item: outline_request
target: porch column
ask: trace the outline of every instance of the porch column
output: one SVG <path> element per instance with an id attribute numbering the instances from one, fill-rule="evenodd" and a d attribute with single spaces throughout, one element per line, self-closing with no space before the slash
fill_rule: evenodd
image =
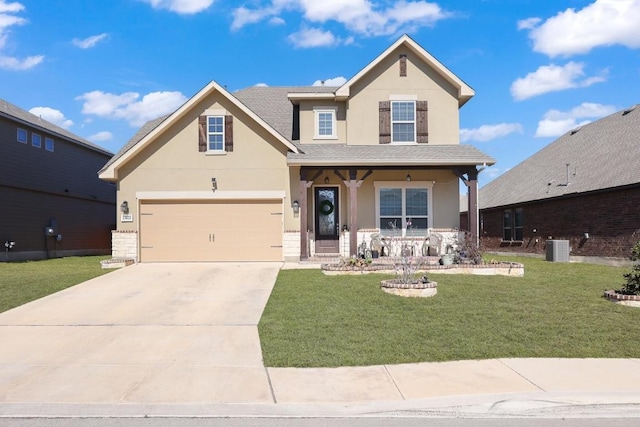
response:
<path id="1" fill-rule="evenodd" d="M 468 180 L 468 219 L 469 226 L 468 227 L 474 238 L 476 245 L 478 245 L 479 231 L 479 223 L 478 200 L 478 170 L 474 167 L 467 172 Z"/>
<path id="2" fill-rule="evenodd" d="M 303 167 L 301 167 L 300 172 L 299 194 L 300 226 L 300 260 L 304 261 L 309 259 L 308 228 L 308 221 L 307 223 L 308 213 L 307 193 L 308 185 L 307 177 L 308 171 Z"/>
<path id="3" fill-rule="evenodd" d="M 358 229 L 357 210 L 357 189 L 358 185 L 357 178 L 357 169 L 349 169 L 349 176 L 348 186 L 349 196 L 349 207 L 350 239 L 350 256 L 357 256 L 357 233 Z"/>

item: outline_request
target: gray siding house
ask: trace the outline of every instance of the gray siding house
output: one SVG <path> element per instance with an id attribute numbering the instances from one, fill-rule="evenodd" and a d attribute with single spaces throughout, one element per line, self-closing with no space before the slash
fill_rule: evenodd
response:
<path id="1" fill-rule="evenodd" d="M 4 252 L 0 257 L 0 261 L 29 260 L 78 255 L 109 254 L 111 247 L 111 231 L 115 226 L 115 185 L 99 180 L 96 172 L 113 156 L 110 152 L 0 98 L 0 158 L 2 162 L 0 169 L 0 198 L 2 205 L 0 212 L 0 241 L 3 245 Z"/>
<path id="2" fill-rule="evenodd" d="M 490 250 L 537 253 L 545 253 L 547 239 L 570 240 L 571 255 L 605 257 L 627 258 L 634 243 L 640 239 L 640 106 L 636 105 L 570 131 L 479 190 L 479 204 L 482 244 Z M 460 214 L 464 225 L 465 213 Z"/>

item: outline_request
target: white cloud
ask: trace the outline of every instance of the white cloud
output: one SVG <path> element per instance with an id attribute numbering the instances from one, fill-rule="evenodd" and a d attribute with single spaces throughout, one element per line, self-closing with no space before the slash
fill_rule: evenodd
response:
<path id="1" fill-rule="evenodd" d="M 111 132 L 107 131 L 102 131 L 88 137 L 89 140 L 93 142 L 97 142 L 106 141 L 113 139 L 113 136 Z"/>
<path id="2" fill-rule="evenodd" d="M 10 26 L 23 25 L 27 23 L 27 19 L 14 15 L 25 10 L 24 6 L 20 3 L 16 2 L 9 3 L 5 0 L 0 0 L 0 50 L 4 47 L 7 40 Z M 23 59 L 19 59 L 15 57 L 0 54 L 0 68 L 9 70 L 20 71 L 32 68 L 43 61 L 44 55 L 29 56 Z"/>
<path id="3" fill-rule="evenodd" d="M 407 1 L 403 0 L 393 2 L 392 6 L 386 8 L 369 0 L 272 0 L 263 6 L 251 9 L 244 6 L 238 8 L 233 11 L 233 20 L 231 28 L 237 30 L 248 24 L 256 23 L 268 18 L 272 19 L 285 11 L 295 11 L 300 12 L 307 23 L 322 24 L 331 21 L 341 24 L 350 32 L 365 36 L 376 36 L 396 34 L 402 32 L 410 32 L 424 26 L 432 26 L 440 20 L 453 16 L 444 10 L 436 3 L 422 0 Z M 297 47 L 312 47 L 332 45 L 330 37 L 325 33 L 323 42 L 295 43 Z M 320 35 L 315 35 L 314 40 L 320 39 Z M 318 29 L 316 31 L 332 34 Z M 303 29 L 300 33 L 309 32 Z M 295 41 L 300 37 L 294 37 Z"/>
<path id="4" fill-rule="evenodd" d="M 542 20 L 540 19 L 542 18 L 533 17 L 527 19 L 521 20 L 517 22 L 517 26 L 518 30 L 529 29 L 531 29 L 538 25 Z"/>
<path id="5" fill-rule="evenodd" d="M 102 33 L 97 35 L 91 36 L 84 39 L 79 39 L 75 38 L 71 41 L 74 45 L 82 49 L 87 49 L 92 48 L 99 42 L 108 37 L 108 33 Z"/>
<path id="6" fill-rule="evenodd" d="M 567 56 L 587 53 L 594 48 L 619 44 L 633 49 L 640 48 L 640 0 L 597 0 L 578 11 L 572 8 L 567 9 L 546 20 L 542 24 L 524 28 L 530 30 L 529 37 L 533 42 L 533 49 L 551 57 L 560 56 Z"/>
<path id="7" fill-rule="evenodd" d="M 32 56 L 22 59 L 0 55 L 0 68 L 17 71 L 27 70 L 34 67 L 39 64 L 45 59 L 43 55 Z"/>
<path id="8" fill-rule="evenodd" d="M 151 5 L 155 9 L 164 9 L 181 14 L 193 14 L 201 12 L 209 8 L 213 4 L 215 0 L 140 0 Z"/>
<path id="9" fill-rule="evenodd" d="M 616 111 L 616 107 L 611 105 L 606 105 L 594 103 L 586 103 L 586 102 L 568 111 L 561 111 L 553 109 L 548 111 L 544 114 L 543 119 L 539 121 L 535 137 L 558 137 L 571 130 L 583 125 L 591 122 L 591 120 L 580 120 L 583 119 L 597 119 L 612 114 Z"/>
<path id="10" fill-rule="evenodd" d="M 337 77 L 324 80 L 317 80 L 311 85 L 314 86 L 342 86 L 347 80 L 345 77 L 341 76 Z"/>
<path id="11" fill-rule="evenodd" d="M 148 121 L 172 112 L 182 105 L 187 99 L 181 92 L 170 92 L 166 91 L 149 93 L 140 98 L 140 94 L 135 92 L 126 92 L 119 95 L 97 91 L 91 91 L 75 98 L 84 102 L 82 109 L 83 114 L 95 115 L 100 117 L 114 119 L 124 119 L 132 126 L 141 126 Z"/>
<path id="12" fill-rule="evenodd" d="M 571 61 L 563 66 L 552 65 L 541 66 L 534 72 L 528 74 L 524 78 L 520 78 L 513 82 L 511 86 L 511 93 L 514 99 L 519 100 L 523 100 L 549 92 L 565 90 L 566 89 L 580 87 L 586 87 L 596 83 L 606 81 L 606 70 L 599 76 L 593 76 L 584 78 L 584 63 L 579 63 Z"/>
<path id="13" fill-rule="evenodd" d="M 303 29 L 288 36 L 288 40 L 295 46 L 293 47 L 302 48 L 321 47 L 334 46 L 341 43 L 340 38 L 336 37 L 329 31 L 325 31 L 315 28 L 303 28 Z"/>
<path id="14" fill-rule="evenodd" d="M 67 129 L 74 124 L 72 120 L 67 119 L 61 111 L 48 107 L 35 107 L 31 109 L 30 108 L 29 112 L 60 127 Z"/>
<path id="15" fill-rule="evenodd" d="M 463 143 L 471 140 L 484 142 L 506 136 L 512 133 L 523 133 L 523 129 L 520 123 L 499 123 L 501 124 L 489 125 L 483 125 L 478 128 L 472 129 L 460 129 L 460 139 Z"/>

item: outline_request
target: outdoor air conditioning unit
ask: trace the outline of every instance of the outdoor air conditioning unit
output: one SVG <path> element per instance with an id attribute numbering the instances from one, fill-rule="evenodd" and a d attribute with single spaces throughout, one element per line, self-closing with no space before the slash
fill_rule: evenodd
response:
<path id="1" fill-rule="evenodd" d="M 569 262 L 569 257 L 570 249 L 568 240 L 547 240 L 546 245 L 546 260 L 553 262 Z"/>

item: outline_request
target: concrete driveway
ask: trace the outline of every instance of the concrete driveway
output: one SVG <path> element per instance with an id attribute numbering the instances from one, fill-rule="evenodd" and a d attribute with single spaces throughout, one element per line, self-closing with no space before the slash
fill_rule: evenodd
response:
<path id="1" fill-rule="evenodd" d="M 274 399 L 262 358 L 257 325 L 282 263 L 173 263 L 169 264 L 139 264 L 116 271 L 9 311 L 0 314 L 0 402 L 99 403 L 166 403 L 196 402 L 273 403 Z"/>

